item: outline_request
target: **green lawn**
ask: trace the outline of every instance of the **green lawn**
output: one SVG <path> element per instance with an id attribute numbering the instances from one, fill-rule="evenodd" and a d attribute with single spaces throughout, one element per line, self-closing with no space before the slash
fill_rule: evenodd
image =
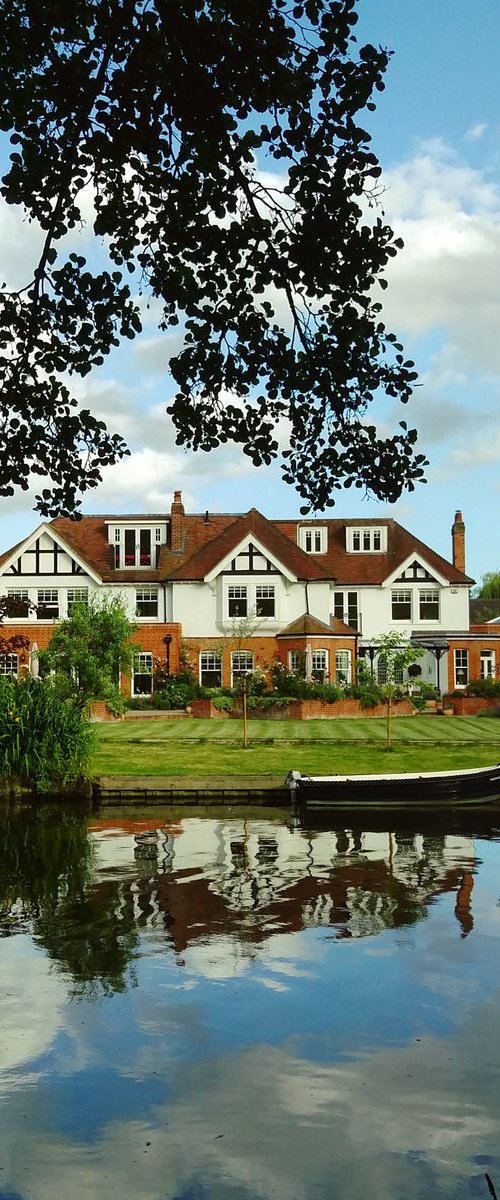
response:
<path id="1" fill-rule="evenodd" d="M 136 720 L 98 727 L 98 744 L 93 763 L 93 774 L 147 774 L 188 776 L 234 774 L 284 774 L 292 768 L 305 773 L 370 773 L 467 768 L 500 761 L 500 720 L 492 718 L 444 718 L 424 717 L 396 718 L 393 723 L 393 749 L 388 753 L 385 748 L 385 721 L 377 718 L 342 719 L 304 722 L 284 721 L 249 721 L 249 747 L 242 746 L 242 723 L 234 720 Z"/>

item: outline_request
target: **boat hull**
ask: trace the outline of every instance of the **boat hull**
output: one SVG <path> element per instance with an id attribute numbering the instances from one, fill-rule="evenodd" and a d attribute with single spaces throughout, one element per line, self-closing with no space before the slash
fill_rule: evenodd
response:
<path id="1" fill-rule="evenodd" d="M 427 809 L 452 808 L 456 806 L 493 803 L 500 800 L 500 764 L 489 768 L 460 772 L 423 773 L 419 775 L 349 776 L 318 777 L 314 776 L 302 776 L 294 772 L 290 784 L 293 804 L 294 798 L 298 807 L 315 808 L 406 808 Z"/>

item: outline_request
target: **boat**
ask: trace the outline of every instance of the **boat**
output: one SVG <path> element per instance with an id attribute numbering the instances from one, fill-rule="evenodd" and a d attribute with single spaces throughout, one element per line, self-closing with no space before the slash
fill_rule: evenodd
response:
<path id="1" fill-rule="evenodd" d="M 292 811 L 302 808 L 356 808 L 360 809 L 385 808 L 408 808 L 430 810 L 464 805 L 487 804 L 500 800 L 500 763 L 491 766 L 462 770 L 400 774 L 312 776 L 290 771 L 286 780 L 290 789 Z"/>

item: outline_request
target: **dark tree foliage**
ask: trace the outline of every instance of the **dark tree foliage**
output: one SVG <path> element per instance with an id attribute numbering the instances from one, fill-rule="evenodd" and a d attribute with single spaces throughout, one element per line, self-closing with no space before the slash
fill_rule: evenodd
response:
<path id="1" fill-rule="evenodd" d="M 0 596 L 0 656 L 6 655 L 29 650 L 30 644 L 30 639 L 25 635 L 19 633 L 8 635 L 3 631 L 2 626 L 5 618 L 10 618 L 14 619 L 24 613 L 24 607 L 20 606 L 16 600 L 6 596 Z"/>
<path id="2" fill-rule="evenodd" d="M 394 335 L 385 329 L 375 285 L 386 286 L 382 271 L 400 246 L 376 201 L 380 168 L 357 114 L 375 107 L 372 96 L 382 89 L 389 53 L 372 45 L 357 46 L 355 0 L 113 0 L 0 0 L 2 23 L 0 65 L 3 93 L 1 127 L 12 136 L 11 166 L 1 188 L 8 203 L 23 206 L 45 233 L 40 259 L 24 290 L 3 293 L 0 334 L 4 363 L 0 494 L 9 495 L 16 484 L 26 487 L 30 470 L 51 476 L 53 488 L 43 490 L 37 506 L 43 514 L 75 511 L 78 491 L 98 484 L 101 467 L 128 452 L 121 438 L 76 404 L 62 375 L 86 375 L 123 337 L 134 338 L 142 326 L 126 275 L 161 303 L 161 330 L 182 323 L 184 346 L 170 366 L 178 390 L 170 408 L 179 444 L 208 451 L 227 441 L 238 443 L 255 464 L 267 464 L 278 455 L 277 426 L 288 428 L 283 477 L 296 485 L 307 510 L 332 505 L 334 489 L 354 483 L 391 502 L 423 476 L 424 456 L 415 453 L 416 432 L 401 422 L 394 436 L 380 436 L 365 414 L 376 393 L 407 403 L 417 374 Z M 109 256 L 109 269 L 101 270 L 66 249 L 64 237 L 81 222 L 81 192 L 89 184 L 95 200 L 94 236 Z M 272 172 L 282 172 L 283 185 L 274 187 Z"/>

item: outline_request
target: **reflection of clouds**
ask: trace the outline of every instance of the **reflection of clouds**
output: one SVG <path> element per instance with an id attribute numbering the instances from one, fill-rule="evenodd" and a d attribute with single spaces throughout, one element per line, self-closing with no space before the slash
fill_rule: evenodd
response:
<path id="1" fill-rule="evenodd" d="M 61 1012 L 67 997 L 67 987 L 65 981 L 51 971 L 47 958 L 33 948 L 26 936 L 1 940 L 0 1036 L 0 1091 L 4 1090 L 11 1077 L 11 1073 L 48 1049 L 58 1030 Z"/>
<path id="2" fill-rule="evenodd" d="M 258 914 L 245 911 L 240 936 L 227 936 L 220 925 L 183 951 L 183 965 L 176 965 L 156 930 L 142 931 L 137 989 L 99 1003 L 73 1003 L 63 1009 L 67 989 L 21 936 L 3 941 L 0 950 L 12 970 L 1 978 L 6 992 L 16 988 L 18 1042 L 28 1015 L 39 1013 L 44 1027 L 23 1059 L 0 1123 L 1 1161 L 10 1167 L 0 1186 L 38 1200 L 66 1200 L 71 1180 L 71 1200 L 89 1200 L 107 1194 L 126 1200 L 203 1196 L 204 1200 L 311 1200 L 312 1196 L 358 1200 L 363 1196 L 442 1200 L 468 1194 L 468 1179 L 481 1174 L 472 1156 L 498 1152 L 496 1119 L 500 1065 L 500 996 L 492 991 L 498 981 L 497 846 L 484 843 L 474 896 L 475 936 L 462 943 L 453 922 L 453 888 L 437 899 L 414 944 L 395 953 L 398 934 L 386 929 L 380 943 L 335 943 L 321 927 L 296 935 L 276 933 L 259 945 L 244 940 Z M 425 850 L 432 884 L 451 868 L 468 869 L 475 848 L 467 837 L 412 839 L 405 835 L 365 835 L 354 854 L 350 834 L 336 858 L 333 835 L 298 836 L 276 822 L 185 819 L 174 837 L 179 903 L 187 905 L 190 882 L 210 872 L 226 886 L 225 872 L 237 831 L 248 869 L 272 868 L 281 858 L 292 878 L 306 866 L 326 878 L 336 860 L 343 871 L 361 859 L 393 861 L 395 879 L 411 880 Z M 114 830 L 97 832 L 96 877 L 107 895 L 113 879 L 134 871 L 132 834 L 119 838 Z M 30 1074 L 30 1061 L 51 1050 L 45 1076 Z M 445 1004 L 434 1004 L 440 980 L 449 982 Z M 80 1121 L 78 1104 L 82 1096 L 88 1105 Z M 24 985 L 32 962 L 35 968 L 28 989 Z"/>
<path id="3" fill-rule="evenodd" d="M 150 1200 L 150 1196 L 172 1197 L 190 1186 L 202 1186 L 207 1200 L 219 1200 L 220 1196 L 274 1197 L 278 1200 L 310 1200 L 311 1195 L 341 1195 L 346 1200 L 357 1200 L 363 1195 L 418 1197 L 422 1195 L 452 1197 L 467 1193 L 468 1179 L 481 1173 L 472 1158 L 496 1143 L 497 1074 L 500 1021 L 498 1010 L 490 1007 L 475 1015 L 481 1018 L 463 1030 L 460 1039 L 427 1038 L 406 1048 L 355 1056 L 341 1063 L 325 1064 L 305 1060 L 286 1050 L 264 1045 L 253 1050 L 182 1067 L 172 1105 L 156 1105 L 142 1121 L 113 1121 L 91 1148 L 28 1128 L 24 1142 L 23 1168 L 13 1182 L 41 1200 L 62 1200 L 67 1194 L 67 1178 L 71 1178 L 71 1194 L 77 1200 L 101 1194 L 106 1179 L 109 1191 L 125 1200 Z"/>

